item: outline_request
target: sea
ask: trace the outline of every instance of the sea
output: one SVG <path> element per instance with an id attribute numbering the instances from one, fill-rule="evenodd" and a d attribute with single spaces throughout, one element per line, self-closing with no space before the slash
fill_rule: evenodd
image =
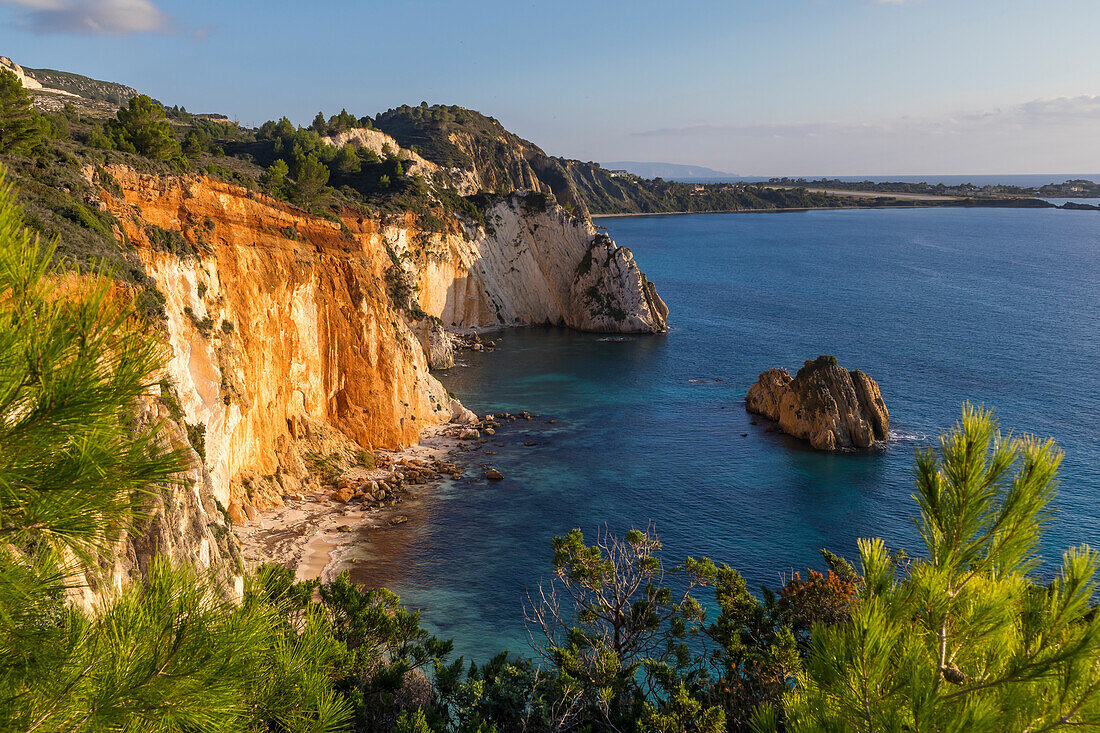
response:
<path id="1" fill-rule="evenodd" d="M 914 454 L 954 424 L 965 401 L 995 410 L 1003 430 L 1054 439 L 1065 452 L 1055 517 L 1045 531 L 1040 575 L 1053 573 L 1066 547 L 1100 544 L 1100 214 L 1093 211 L 929 208 L 625 217 L 596 220 L 619 244 L 629 247 L 670 308 L 668 334 L 613 336 L 541 327 L 503 330 L 494 352 L 463 352 L 456 367 L 438 374 L 444 384 L 478 414 L 529 411 L 533 419 L 509 421 L 479 449 L 461 456 L 468 466 L 464 479 L 446 482 L 408 506 L 409 523 L 362 535 L 366 556 L 352 574 L 357 580 L 394 589 L 434 633 L 454 640 L 456 653 L 480 662 L 503 650 L 531 653 L 523 604 L 552 574 L 551 539 L 578 527 L 591 539 L 597 532 L 649 528 L 660 535 L 667 564 L 705 556 L 738 569 L 753 587 L 775 587 L 794 571 L 823 567 L 821 548 L 855 559 L 859 537 L 883 537 L 889 547 L 923 553 L 914 518 Z M 823 454 L 773 431 L 743 409 L 746 391 L 762 371 L 777 366 L 793 371 L 820 354 L 833 354 L 845 368 L 864 370 L 877 380 L 891 415 L 892 438 L 883 451 L 868 454 Z M 484 481 L 484 466 L 502 471 L 504 481 Z"/>

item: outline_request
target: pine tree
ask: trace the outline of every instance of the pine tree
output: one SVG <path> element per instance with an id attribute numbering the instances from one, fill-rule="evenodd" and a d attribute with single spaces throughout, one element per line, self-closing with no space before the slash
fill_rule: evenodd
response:
<path id="1" fill-rule="evenodd" d="M 180 145 L 172 135 L 171 123 L 167 121 L 163 108 L 146 95 L 139 95 L 130 99 L 128 107 L 119 110 L 116 120 L 109 126 L 119 149 L 137 153 L 153 159 L 168 160 L 180 154 Z"/>
<path id="2" fill-rule="evenodd" d="M 814 627 L 811 653 L 796 691 L 786 697 L 787 730 L 1035 731 L 1100 725 L 1100 618 L 1089 605 L 1096 591 L 1097 553 L 1084 546 L 1065 552 L 1059 574 L 1047 584 L 1034 577 L 1042 528 L 1049 516 L 1061 453 L 1053 443 L 1001 435 L 992 414 L 968 405 L 955 429 L 941 439 L 938 451 L 922 451 L 917 458 L 919 525 L 926 555 L 903 568 L 880 540 L 860 541 L 864 585 L 849 623 Z M 761 710 L 760 725 L 766 730 L 775 712 Z"/>
<path id="3" fill-rule="evenodd" d="M 10 153 L 25 154 L 32 152 L 41 144 L 43 126 L 39 115 L 34 111 L 30 96 L 14 73 L 6 69 L 0 69 L 0 154 Z"/>
<path id="4" fill-rule="evenodd" d="M 272 165 L 268 167 L 260 177 L 260 183 L 274 194 L 278 196 L 284 195 L 284 190 L 287 177 L 289 173 L 289 168 L 283 159 L 276 159 Z"/>
<path id="5" fill-rule="evenodd" d="M 335 170 L 341 177 L 345 177 L 353 175 L 359 172 L 361 168 L 361 161 L 354 147 L 350 145 L 344 145 L 336 155 L 333 161 L 333 166 Z"/>
<path id="6" fill-rule="evenodd" d="M 323 191 L 329 179 L 329 170 L 316 154 L 310 153 L 300 157 L 295 163 L 294 172 L 295 183 L 293 193 L 294 201 L 304 204 L 308 204 L 314 201 Z"/>

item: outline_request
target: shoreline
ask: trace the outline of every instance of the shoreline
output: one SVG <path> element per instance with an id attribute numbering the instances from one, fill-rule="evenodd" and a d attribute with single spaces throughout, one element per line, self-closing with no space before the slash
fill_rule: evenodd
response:
<path id="1" fill-rule="evenodd" d="M 972 208 L 970 207 L 947 207 L 940 205 L 877 206 L 814 207 L 777 208 L 692 211 L 646 212 L 624 213 L 590 214 L 590 219 L 654 216 L 671 216 L 704 214 L 708 215 L 717 214 L 775 214 L 817 211 L 881 210 L 939 208 Z"/>
<path id="2" fill-rule="evenodd" d="M 400 498 L 385 506 L 365 508 L 353 501 L 342 502 L 333 498 L 334 486 L 279 507 L 262 511 L 254 521 L 234 527 L 245 564 L 251 568 L 271 561 L 294 569 L 297 580 L 319 579 L 323 582 L 331 581 L 345 569 L 347 556 L 357 542 L 361 531 L 397 525 L 408 521 L 401 507 L 422 490 L 433 488 L 447 476 L 433 470 L 435 477 L 402 485 Z M 351 482 L 389 480 L 409 469 L 416 470 L 449 463 L 462 444 L 460 434 L 470 426 L 450 422 L 427 428 L 422 432 L 419 443 L 400 450 L 376 450 L 376 454 L 384 459 L 373 469 L 358 468 L 341 477 Z"/>
<path id="3" fill-rule="evenodd" d="M 649 212 L 589 214 L 590 219 L 661 216 L 729 214 L 778 214 L 796 212 L 825 211 L 875 211 L 909 209 L 986 209 L 999 210 L 1004 209 L 1067 210 L 1064 206 L 1052 204 L 1048 206 L 1030 205 L 997 205 L 986 203 L 952 203 L 955 201 L 964 202 L 968 199 L 956 199 L 949 201 L 928 201 L 922 205 L 916 203 L 903 205 L 812 207 L 806 207 L 691 211 Z M 1046 201 L 1043 199 L 1022 199 L 1026 201 Z"/>

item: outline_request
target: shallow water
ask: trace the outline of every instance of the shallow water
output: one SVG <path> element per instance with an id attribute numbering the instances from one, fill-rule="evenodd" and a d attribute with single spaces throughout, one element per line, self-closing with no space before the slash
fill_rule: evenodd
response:
<path id="1" fill-rule="evenodd" d="M 476 459 L 467 476 L 419 502 L 409 523 L 365 538 L 374 559 L 356 568 L 357 579 L 387 585 L 423 612 L 428 626 L 456 641 L 456 651 L 481 661 L 500 648 L 527 651 L 521 608 L 525 592 L 550 574 L 550 538 L 579 526 L 589 534 L 605 523 L 616 532 L 654 522 L 670 558 L 706 555 L 740 569 L 752 584 L 777 585 L 780 573 L 820 564 L 819 547 L 852 557 L 858 537 L 881 536 L 892 546 L 920 552 L 914 523 L 912 451 L 953 424 L 965 399 L 997 408 L 1003 426 L 1055 438 L 1066 451 L 1058 517 L 1049 530 L 1043 551 L 1054 559 L 1070 544 L 1100 544 L 1100 391 L 1094 370 L 1100 358 L 1100 216 L 1054 210 L 909 209 L 602 219 L 616 242 L 629 247 L 671 308 L 669 334 L 617 339 L 545 328 L 507 331 L 495 353 L 465 353 L 460 366 L 439 376 L 475 412 L 531 410 L 537 419 L 506 424 L 486 447 L 498 453 Z M 743 410 L 744 393 L 761 371 L 777 365 L 792 370 L 821 353 L 835 354 L 844 367 L 864 369 L 877 380 L 889 408 L 895 438 L 882 454 L 823 456 L 765 428 Z M 507 477 L 495 485 L 478 479 L 477 464 L 493 462 Z"/>

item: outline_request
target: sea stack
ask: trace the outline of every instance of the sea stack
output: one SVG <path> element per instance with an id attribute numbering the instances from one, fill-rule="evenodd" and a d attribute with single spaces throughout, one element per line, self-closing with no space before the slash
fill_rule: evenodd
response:
<path id="1" fill-rule="evenodd" d="M 825 451 L 872 448 L 877 441 L 886 441 L 889 437 L 889 414 L 875 380 L 860 370 L 849 371 L 838 365 L 836 357 L 824 355 L 806 362 L 793 379 L 785 369 L 771 369 L 761 374 L 757 382 L 749 389 L 746 399 L 746 410 L 777 422 L 781 431 L 809 442 L 816 449 Z"/>

